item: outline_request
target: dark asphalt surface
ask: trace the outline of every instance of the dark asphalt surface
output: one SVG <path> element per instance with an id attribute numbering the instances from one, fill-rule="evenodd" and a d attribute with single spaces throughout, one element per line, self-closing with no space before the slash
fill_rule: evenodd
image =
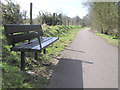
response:
<path id="1" fill-rule="evenodd" d="M 85 30 L 80 30 L 73 41 L 70 45 L 70 46 L 66 48 L 62 53 L 61 51 L 61 58 L 57 60 L 59 61 L 57 65 L 55 67 L 53 71 L 53 72 L 50 83 L 48 87 L 51 88 L 118 88 L 118 49 L 117 47 L 106 43 L 105 41 L 94 34 L 87 29 L 83 29 Z"/>

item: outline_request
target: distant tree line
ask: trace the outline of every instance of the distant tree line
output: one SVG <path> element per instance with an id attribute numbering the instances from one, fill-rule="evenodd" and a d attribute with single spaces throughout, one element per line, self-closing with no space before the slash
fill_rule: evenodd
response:
<path id="1" fill-rule="evenodd" d="M 53 14 L 46 12 L 41 12 L 43 13 L 39 12 L 39 14 L 36 19 L 37 19 L 37 22 L 41 24 L 54 25 L 52 26 L 57 25 L 62 25 L 62 15 L 61 14 L 57 15 L 57 13 L 53 13 Z"/>
<path id="2" fill-rule="evenodd" d="M 21 11 L 20 9 L 20 5 L 18 4 L 16 4 L 10 0 L 6 0 L 6 4 L 2 3 L 2 15 L 3 21 L 2 19 L 2 24 L 29 24 L 30 22 L 30 18 L 28 18 L 27 13 L 27 11 L 25 10 Z M 52 26 L 57 25 L 82 25 L 82 19 L 78 16 L 74 16 L 76 17 L 71 18 L 67 16 L 62 13 L 54 13 L 44 12 L 40 11 L 38 14 L 38 16 L 34 19 L 33 20 L 33 24 L 41 24 L 54 25 Z"/>
<path id="3" fill-rule="evenodd" d="M 92 27 L 92 30 L 105 34 L 110 35 L 117 36 L 118 38 L 118 3 L 116 2 L 88 2 L 90 3 L 86 3 L 84 4 L 88 7 L 89 11 L 88 15 L 85 16 L 87 17 L 84 17 L 85 23 L 88 25 L 86 26 Z"/>

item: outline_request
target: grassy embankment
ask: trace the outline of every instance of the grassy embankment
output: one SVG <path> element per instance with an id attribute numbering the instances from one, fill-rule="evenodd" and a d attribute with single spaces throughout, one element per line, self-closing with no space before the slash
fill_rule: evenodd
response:
<path id="1" fill-rule="evenodd" d="M 99 33 L 97 33 L 95 34 L 99 36 L 99 37 L 104 39 L 107 43 L 120 47 L 119 42 L 120 44 L 120 39 L 119 39 L 116 37 L 110 36 L 112 35 L 107 35 Z"/>
<path id="2" fill-rule="evenodd" d="M 46 86 L 49 80 L 49 71 L 51 67 L 52 66 L 45 66 L 44 63 L 50 63 L 53 58 L 52 57 L 52 56 L 56 57 L 60 55 L 60 51 L 64 50 L 65 47 L 69 45 L 69 44 L 74 38 L 74 37 L 79 30 L 82 29 L 80 26 L 46 26 L 48 27 L 43 27 L 43 28 L 45 32 L 45 36 L 52 36 L 59 37 L 60 39 L 52 45 L 49 46 L 46 50 L 46 54 L 40 53 L 39 54 L 38 60 L 35 60 L 34 57 L 34 53 L 28 52 L 26 52 L 25 63 L 26 67 L 25 68 L 26 72 L 24 72 L 20 71 L 20 52 L 9 51 L 11 46 L 9 46 L 5 43 L 7 43 L 4 33 L 4 29 L 3 27 L 1 30 L 3 34 L 0 37 L 2 40 L 2 64 L 1 62 L 2 68 L 2 87 L 5 88 L 42 88 Z M 29 73 L 26 73 L 27 72 Z"/>

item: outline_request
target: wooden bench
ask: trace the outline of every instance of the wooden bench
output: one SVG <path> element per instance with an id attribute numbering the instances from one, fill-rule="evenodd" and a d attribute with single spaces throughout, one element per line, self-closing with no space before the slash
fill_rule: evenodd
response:
<path id="1" fill-rule="evenodd" d="M 43 50 L 44 55 L 45 53 L 45 48 L 49 46 L 49 45 L 53 43 L 59 39 L 58 37 L 43 37 L 43 33 L 41 25 L 24 25 L 10 24 L 6 24 L 5 26 L 4 24 L 5 32 L 7 39 L 8 45 L 12 45 L 11 51 L 20 51 L 21 53 L 21 70 L 24 70 L 25 66 L 25 59 L 24 61 L 25 56 L 25 52 L 35 52 L 35 59 L 37 59 L 37 52 L 41 52 Z"/>

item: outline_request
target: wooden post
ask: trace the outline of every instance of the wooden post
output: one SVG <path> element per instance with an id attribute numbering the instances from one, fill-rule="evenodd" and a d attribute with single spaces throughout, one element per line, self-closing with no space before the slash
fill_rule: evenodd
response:
<path id="1" fill-rule="evenodd" d="M 21 52 L 21 71 L 24 71 L 25 69 L 25 59 L 24 61 L 25 57 L 25 53 L 23 52 Z"/>
<path id="2" fill-rule="evenodd" d="M 32 24 L 32 3 L 30 3 L 30 24 Z M 28 44 L 30 44 L 30 38 L 28 41 Z M 28 31 L 28 33 L 29 33 L 29 32 Z"/>
<path id="3" fill-rule="evenodd" d="M 72 26 L 73 24 L 73 19 L 72 21 Z"/>
<path id="4" fill-rule="evenodd" d="M 30 3 L 30 24 L 32 24 L 32 3 Z"/>
<path id="5" fill-rule="evenodd" d="M 66 25 L 66 16 L 64 21 L 65 21 L 64 23 L 66 27 Z"/>
<path id="6" fill-rule="evenodd" d="M 54 27 L 55 23 L 55 13 L 53 13 L 53 17 L 52 24 Z"/>
<path id="7" fill-rule="evenodd" d="M 68 27 L 69 25 L 69 18 L 68 20 Z"/>
<path id="8" fill-rule="evenodd" d="M 63 15 L 59 14 L 60 22 L 59 20 L 59 25 L 62 25 L 62 16 Z"/>

